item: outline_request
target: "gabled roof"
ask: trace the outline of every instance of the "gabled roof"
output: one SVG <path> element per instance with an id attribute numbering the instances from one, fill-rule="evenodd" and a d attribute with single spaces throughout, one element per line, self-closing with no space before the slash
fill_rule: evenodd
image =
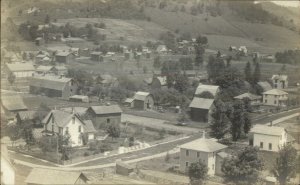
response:
<path id="1" fill-rule="evenodd" d="M 132 98 L 126 98 L 124 102 L 127 103 L 131 103 L 135 100 Z"/>
<path id="2" fill-rule="evenodd" d="M 201 138 L 182 145 L 181 144 L 180 148 L 193 150 L 197 151 L 208 152 L 213 152 L 227 148 L 227 146 L 219 143 L 215 141 L 212 139 Z"/>
<path id="3" fill-rule="evenodd" d="M 35 76 L 30 79 L 30 86 L 41 87 L 49 89 L 61 90 L 65 87 L 68 82 L 72 80 L 71 78 L 68 78 L 56 76 Z"/>
<path id="4" fill-rule="evenodd" d="M 79 115 L 81 115 L 85 114 L 88 108 L 84 107 L 65 107 L 67 108 L 62 108 L 60 109 L 66 112 L 70 113 L 74 112 L 73 111 Z"/>
<path id="5" fill-rule="evenodd" d="M 42 123 L 45 124 L 49 122 L 50 120 L 50 118 L 54 118 L 54 122 L 55 122 L 57 126 L 61 127 L 65 127 L 67 125 L 74 115 L 71 113 L 66 112 L 61 110 L 54 110 L 50 111 L 46 117 L 42 120 Z"/>
<path id="6" fill-rule="evenodd" d="M 134 100 L 138 100 L 145 101 L 145 98 L 146 100 L 147 96 L 152 95 L 148 92 L 145 92 L 140 91 L 136 92 L 133 98 Z"/>
<path id="7" fill-rule="evenodd" d="M 85 120 L 84 123 L 86 124 L 83 125 L 85 132 L 89 133 L 93 132 L 97 132 L 96 129 L 95 129 L 93 124 L 91 120 Z"/>
<path id="8" fill-rule="evenodd" d="M 219 89 L 219 86 L 211 85 L 199 84 L 196 90 L 195 94 L 198 95 L 205 91 L 206 91 L 210 92 L 214 97 L 216 95 Z"/>
<path id="9" fill-rule="evenodd" d="M 28 109 L 26 105 L 25 105 L 23 100 L 21 96 L 17 95 L 2 95 L 1 98 L 1 102 L 3 107 L 9 111 L 28 110 L 26 109 Z"/>
<path id="10" fill-rule="evenodd" d="M 273 80 L 277 79 L 278 80 L 284 80 L 284 81 L 288 79 L 288 76 L 286 75 L 273 75 L 272 78 Z"/>
<path id="11" fill-rule="evenodd" d="M 253 133 L 267 135 L 281 136 L 284 131 L 285 133 L 285 129 L 281 127 L 272 126 L 264 125 L 257 125 L 259 124 L 256 125 L 252 128 L 250 132 Z"/>
<path id="12" fill-rule="evenodd" d="M 263 94 L 270 95 L 287 95 L 288 93 L 278 89 L 274 89 L 264 92 L 263 93 Z"/>
<path id="13" fill-rule="evenodd" d="M 33 169 L 27 177 L 25 181 L 28 184 L 43 184 L 47 185 L 54 184 L 69 184 L 67 185 L 75 184 L 76 182 L 79 178 L 83 178 L 86 182 L 88 179 L 82 172 L 70 171 L 65 171 L 48 169 L 40 168 L 33 168 Z"/>
<path id="14" fill-rule="evenodd" d="M 29 63 L 18 63 L 8 64 L 8 63 L 6 64 L 8 69 L 12 72 L 27 71 L 34 71 L 35 69 L 33 65 Z"/>
<path id="15" fill-rule="evenodd" d="M 189 106 L 190 108 L 194 108 L 205 109 L 209 110 L 213 104 L 214 100 L 213 99 L 209 99 L 194 97 L 192 101 Z"/>
<path id="16" fill-rule="evenodd" d="M 272 89 L 272 87 L 268 82 L 264 81 L 263 82 L 261 81 L 256 83 L 264 90 L 262 91 L 267 91 Z"/>
<path id="17" fill-rule="evenodd" d="M 117 105 L 104 105 L 102 106 L 91 106 L 90 108 L 94 113 L 98 115 L 105 114 L 118 113 L 122 113 L 122 112 L 121 108 Z"/>
<path id="18" fill-rule="evenodd" d="M 238 96 L 234 97 L 234 99 L 238 99 L 241 100 L 245 98 L 249 98 L 251 100 L 256 100 L 261 99 L 261 96 L 259 96 L 249 93 L 245 93 L 243 94 L 242 94 Z"/>

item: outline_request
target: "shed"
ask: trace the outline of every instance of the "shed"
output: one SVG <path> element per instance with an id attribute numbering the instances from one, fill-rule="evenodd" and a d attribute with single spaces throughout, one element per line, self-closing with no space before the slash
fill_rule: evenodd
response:
<path id="1" fill-rule="evenodd" d="M 191 119 L 195 121 L 197 121 L 208 122 L 209 120 L 210 115 L 209 115 L 213 105 L 214 100 L 212 99 L 206 99 L 202 98 L 194 97 L 192 101 L 189 106 L 190 110 L 191 109 L 190 113 L 191 115 Z"/>
<path id="2" fill-rule="evenodd" d="M 145 92 L 139 91 L 137 92 L 136 92 L 133 98 L 134 99 L 133 103 L 133 107 L 137 109 L 145 110 L 149 109 L 153 109 L 154 105 L 154 99 L 153 95 L 148 92 Z"/>

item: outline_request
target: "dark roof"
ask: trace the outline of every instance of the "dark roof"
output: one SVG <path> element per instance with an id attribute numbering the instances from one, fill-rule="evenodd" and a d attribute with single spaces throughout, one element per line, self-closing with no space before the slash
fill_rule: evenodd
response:
<path id="1" fill-rule="evenodd" d="M 21 120 L 32 120 L 36 118 L 37 116 L 37 111 L 19 111 L 17 114 Z"/>
<path id="2" fill-rule="evenodd" d="M 30 80 L 30 86 L 41 87 L 49 89 L 61 90 L 65 87 L 68 82 L 72 80 L 71 78 L 67 78 L 63 77 L 61 78 L 57 76 L 35 76 L 37 77 L 32 77 Z"/>
<path id="3" fill-rule="evenodd" d="M 118 113 L 122 113 L 122 112 L 121 108 L 117 105 L 105 105 L 101 106 L 91 106 L 90 109 L 93 110 L 94 113 L 98 115 L 105 114 Z"/>
<path id="4" fill-rule="evenodd" d="M 93 124 L 91 120 L 85 120 L 84 123 L 86 124 L 83 125 L 85 132 L 89 132 L 87 133 L 93 132 L 97 132 L 96 129 L 95 129 Z"/>
<path id="5" fill-rule="evenodd" d="M 88 179 L 82 172 L 68 171 L 56 170 L 40 168 L 33 168 L 33 169 L 27 177 L 25 181 L 28 184 L 43 184 L 47 185 L 54 184 L 69 184 L 67 185 L 75 184 L 76 182 L 79 178 L 83 178 L 86 182 Z"/>
<path id="6" fill-rule="evenodd" d="M 272 89 L 272 87 L 269 83 L 265 81 L 264 82 L 260 81 L 262 82 L 257 82 L 257 84 L 264 90 L 262 91 L 267 91 Z"/>
<path id="7" fill-rule="evenodd" d="M 8 110 L 9 111 L 26 110 L 28 109 L 26 105 L 25 105 L 23 100 L 21 96 L 17 95 L 2 95 L 1 98 L 1 102 L 4 108 Z"/>
<path id="8" fill-rule="evenodd" d="M 49 119 L 53 116 L 54 120 L 54 122 L 58 125 L 56 126 L 63 127 L 68 124 L 71 119 L 72 119 L 73 115 L 73 114 L 63 111 L 59 110 L 54 110 L 50 111 L 46 117 L 42 120 L 43 125 L 44 124 L 48 123 Z"/>

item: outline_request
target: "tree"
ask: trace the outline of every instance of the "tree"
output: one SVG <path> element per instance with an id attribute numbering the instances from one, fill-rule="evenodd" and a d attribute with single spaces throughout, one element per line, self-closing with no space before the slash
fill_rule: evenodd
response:
<path id="1" fill-rule="evenodd" d="M 279 153 L 279 157 L 276 160 L 276 162 L 273 169 L 272 168 L 272 172 L 277 179 L 279 181 L 280 185 L 286 185 L 290 178 L 294 177 L 296 173 L 297 165 L 297 153 L 296 149 L 291 146 L 293 145 L 287 144 L 289 145 L 285 145 L 280 149 Z"/>
<path id="2" fill-rule="evenodd" d="M 255 84 L 260 81 L 261 75 L 260 67 L 259 63 L 256 63 L 253 75 L 253 84 Z"/>
<path id="3" fill-rule="evenodd" d="M 263 168 L 263 163 L 258 154 L 259 150 L 258 147 L 247 147 L 238 153 L 237 157 L 225 158 L 225 159 L 222 164 L 221 169 L 225 176 L 226 180 L 230 182 L 234 182 L 236 184 L 246 184 L 244 185 L 254 184 L 258 181 L 260 172 Z"/>
<path id="4" fill-rule="evenodd" d="M 111 135 L 112 139 L 114 138 L 118 138 L 120 135 L 120 125 L 118 124 L 109 124 L 106 130 L 110 137 Z"/>
<path id="5" fill-rule="evenodd" d="M 47 13 L 45 20 L 45 24 L 49 24 L 50 22 L 50 18 L 48 14 Z"/>
<path id="6" fill-rule="evenodd" d="M 188 169 L 188 173 L 190 180 L 190 181 L 192 185 L 197 184 L 203 184 L 207 176 L 208 169 L 206 165 L 202 162 L 200 161 L 196 163 L 191 163 L 191 164 Z"/>
<path id="7" fill-rule="evenodd" d="M 15 82 L 16 78 L 15 74 L 11 73 L 8 75 L 8 81 L 11 85 Z"/>
<path id="8" fill-rule="evenodd" d="M 161 66 L 160 57 L 158 56 L 154 58 L 154 61 L 153 66 L 155 69 L 159 69 Z"/>
<path id="9" fill-rule="evenodd" d="M 181 93 L 185 91 L 188 87 L 189 86 L 189 82 L 187 76 L 183 74 L 179 74 L 175 75 L 175 81 L 174 88 L 180 92 Z"/>
<path id="10" fill-rule="evenodd" d="M 235 101 L 232 106 L 232 111 L 229 116 L 229 118 L 231 122 L 231 127 L 230 129 L 233 141 L 236 141 L 241 138 L 242 133 L 246 130 L 250 129 L 248 125 L 249 125 L 248 123 L 245 129 L 245 122 L 248 121 L 249 117 L 245 115 L 244 105 L 242 101 Z"/>
<path id="11" fill-rule="evenodd" d="M 250 83 L 252 82 L 252 74 L 251 65 L 249 61 L 248 61 L 245 68 L 244 67 L 245 80 Z"/>
<path id="12" fill-rule="evenodd" d="M 223 138 L 229 131 L 229 120 L 226 114 L 226 111 L 224 103 L 219 100 L 216 100 L 214 103 L 215 108 L 212 111 L 211 116 L 212 118 L 210 126 L 211 131 L 210 132 L 210 136 L 213 137 L 214 137 L 219 140 Z"/>
<path id="13" fill-rule="evenodd" d="M 196 43 L 194 47 L 195 47 L 196 57 L 195 55 L 195 59 L 194 63 L 195 61 L 195 66 L 199 66 L 203 64 L 203 56 L 205 52 L 205 50 L 202 44 L 200 43 Z"/>

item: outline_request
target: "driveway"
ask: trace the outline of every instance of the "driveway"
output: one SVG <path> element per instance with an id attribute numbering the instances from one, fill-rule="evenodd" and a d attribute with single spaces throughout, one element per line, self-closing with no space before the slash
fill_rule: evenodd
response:
<path id="1" fill-rule="evenodd" d="M 159 119 L 144 117 L 127 114 L 122 114 L 121 119 L 122 122 L 128 122 L 139 125 L 156 129 L 163 129 L 173 131 L 190 134 L 192 133 L 196 133 L 203 130 L 200 129 L 187 127 L 182 126 L 178 126 L 165 123 L 168 121 L 166 120 Z"/>

